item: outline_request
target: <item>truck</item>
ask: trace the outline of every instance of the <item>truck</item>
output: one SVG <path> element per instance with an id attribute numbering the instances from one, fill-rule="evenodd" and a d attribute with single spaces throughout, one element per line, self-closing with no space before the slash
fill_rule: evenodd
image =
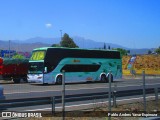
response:
<path id="1" fill-rule="evenodd" d="M 0 58 L 0 78 L 3 80 L 13 80 L 14 83 L 20 83 L 21 79 L 22 80 L 27 82 L 27 75 L 28 71 L 29 61 L 28 59 L 21 59 L 5 58 Z"/>

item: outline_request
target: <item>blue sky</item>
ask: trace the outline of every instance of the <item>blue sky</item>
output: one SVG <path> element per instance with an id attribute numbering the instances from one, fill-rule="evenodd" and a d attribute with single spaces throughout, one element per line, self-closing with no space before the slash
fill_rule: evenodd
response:
<path id="1" fill-rule="evenodd" d="M 159 47 L 160 45 L 160 0 L 0 0 L 0 40 L 24 40 L 29 38 L 38 37 L 49 37 L 53 38 L 60 37 L 60 29 L 64 33 L 68 33 L 71 37 L 78 36 L 83 37 L 87 39 L 91 39 L 96 41 L 110 43 L 115 43 L 126 47 L 135 48 L 146 48 Z"/>

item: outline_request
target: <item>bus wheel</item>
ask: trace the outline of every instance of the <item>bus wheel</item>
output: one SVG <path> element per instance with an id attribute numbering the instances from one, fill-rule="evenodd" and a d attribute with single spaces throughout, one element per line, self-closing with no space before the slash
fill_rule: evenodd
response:
<path id="1" fill-rule="evenodd" d="M 102 74 L 104 75 L 101 75 L 101 82 L 107 82 L 107 78 L 106 75 Z"/>
<path id="2" fill-rule="evenodd" d="M 62 76 L 61 75 L 57 77 L 56 80 L 56 84 L 62 84 Z"/>

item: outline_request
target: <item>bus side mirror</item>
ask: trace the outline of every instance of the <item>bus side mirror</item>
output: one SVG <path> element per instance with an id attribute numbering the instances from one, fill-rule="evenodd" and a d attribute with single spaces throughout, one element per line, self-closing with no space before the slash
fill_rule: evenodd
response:
<path id="1" fill-rule="evenodd" d="M 47 73 L 47 67 L 44 68 L 44 73 Z"/>

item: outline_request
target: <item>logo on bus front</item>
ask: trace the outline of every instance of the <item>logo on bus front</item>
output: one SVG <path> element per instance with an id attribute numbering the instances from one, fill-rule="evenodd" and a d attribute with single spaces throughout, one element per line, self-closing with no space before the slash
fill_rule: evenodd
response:
<path id="1" fill-rule="evenodd" d="M 74 63 L 79 62 L 81 61 L 77 59 L 74 59 L 73 61 Z"/>

